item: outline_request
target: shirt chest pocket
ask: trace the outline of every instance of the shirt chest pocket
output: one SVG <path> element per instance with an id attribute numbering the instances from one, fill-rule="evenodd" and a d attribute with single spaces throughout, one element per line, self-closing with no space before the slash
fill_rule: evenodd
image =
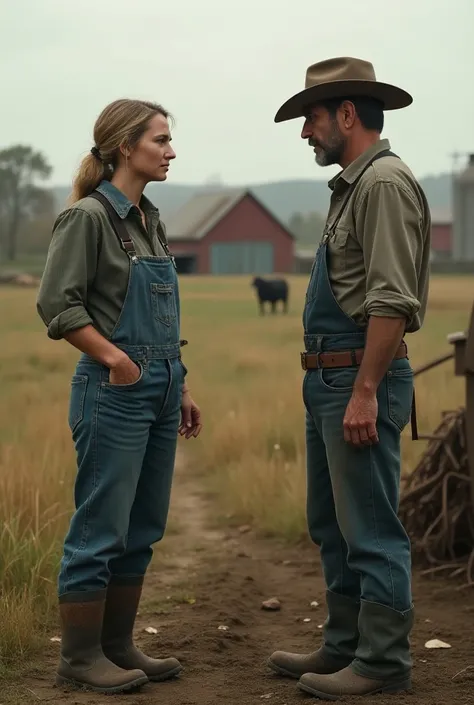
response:
<path id="1" fill-rule="evenodd" d="M 328 267 L 331 276 L 337 276 L 344 273 L 346 271 L 347 263 L 347 250 L 349 245 L 350 233 L 349 229 L 340 225 L 331 233 L 328 239 L 328 248 L 329 258 Z"/>

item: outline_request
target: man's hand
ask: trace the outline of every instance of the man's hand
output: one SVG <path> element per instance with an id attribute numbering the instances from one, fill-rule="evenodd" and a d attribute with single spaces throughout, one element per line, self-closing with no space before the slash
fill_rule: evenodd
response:
<path id="1" fill-rule="evenodd" d="M 201 413 L 199 408 L 193 400 L 188 389 L 184 388 L 182 393 L 181 414 L 182 418 L 179 428 L 179 434 L 187 439 L 193 437 L 197 438 L 202 428 L 201 417 Z"/>
<path id="2" fill-rule="evenodd" d="M 371 390 L 366 391 L 354 390 L 346 410 L 343 422 L 344 436 L 345 441 L 357 447 L 372 445 L 378 443 L 378 437 L 376 426 L 378 407 L 376 392 Z"/>
<path id="3" fill-rule="evenodd" d="M 400 344 L 404 332 L 405 320 L 401 318 L 387 318 L 371 316 L 369 321 L 363 358 L 355 381 L 352 395 L 346 410 L 343 422 L 344 436 L 345 441 L 357 447 L 378 443 L 378 437 L 376 426 L 378 412 L 377 391 L 379 384 L 386 373 Z"/>

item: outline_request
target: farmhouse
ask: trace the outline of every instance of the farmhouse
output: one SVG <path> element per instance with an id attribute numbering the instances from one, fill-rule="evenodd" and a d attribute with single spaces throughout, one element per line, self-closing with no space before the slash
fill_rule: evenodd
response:
<path id="1" fill-rule="evenodd" d="M 249 189 L 228 189 L 215 192 L 207 192 L 195 196 L 166 221 L 166 231 L 171 251 L 175 257 L 179 273 L 216 274 L 256 274 L 288 273 L 294 271 L 294 236 L 257 198 Z"/>

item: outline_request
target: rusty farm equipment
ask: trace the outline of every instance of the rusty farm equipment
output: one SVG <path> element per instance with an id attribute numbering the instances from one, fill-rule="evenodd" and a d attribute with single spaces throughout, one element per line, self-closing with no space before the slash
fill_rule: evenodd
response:
<path id="1" fill-rule="evenodd" d="M 453 347 L 452 351 L 414 370 L 416 376 L 454 358 L 455 376 L 465 376 L 465 404 L 456 410 L 442 412 L 441 422 L 432 435 L 419 435 L 419 439 L 428 441 L 427 447 L 414 470 L 406 479 L 400 501 L 399 515 L 411 539 L 414 559 L 427 566 L 423 573 L 462 579 L 461 587 L 474 587 L 474 305 L 467 333 L 455 333 L 448 336 L 448 341 Z"/>

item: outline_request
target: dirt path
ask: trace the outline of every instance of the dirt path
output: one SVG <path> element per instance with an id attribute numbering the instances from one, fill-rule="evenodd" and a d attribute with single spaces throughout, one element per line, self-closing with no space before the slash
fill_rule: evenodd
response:
<path id="1" fill-rule="evenodd" d="M 315 700 L 297 691 L 295 681 L 280 679 L 269 672 L 265 665 L 266 657 L 276 648 L 309 651 L 319 646 L 320 627 L 325 617 L 324 586 L 316 552 L 308 545 L 292 549 L 277 542 L 256 538 L 252 531 L 241 533 L 238 529 L 218 530 L 210 528 L 209 519 L 212 515 L 212 503 L 185 467 L 178 470 L 173 494 L 171 528 L 177 522 L 160 547 L 154 571 L 147 581 L 145 596 L 137 622 L 137 642 L 153 656 L 173 654 L 183 662 L 184 670 L 179 680 L 161 684 L 149 684 L 138 694 L 119 698 L 126 705 L 215 705 L 221 702 L 227 705 L 247 705 L 268 702 L 275 705 L 293 705 Z M 366 703 L 411 703 L 433 705 L 450 701 L 459 705 L 474 703 L 474 591 L 435 594 L 444 584 L 415 578 L 415 600 L 417 608 L 417 624 L 412 637 L 415 692 L 405 696 L 368 698 Z M 67 693 L 52 687 L 59 645 L 51 643 L 42 662 L 20 686 L 0 694 L 0 704 L 47 702 L 57 705 L 100 705 L 111 702 L 110 697 L 74 691 Z M 266 612 L 261 609 L 261 601 L 276 595 L 283 605 L 280 612 Z M 439 638 L 451 644 L 452 649 L 428 650 L 423 646 L 429 638 Z M 143 630 L 150 626 L 158 630 L 158 635 L 149 635 Z M 309 606 L 314 599 L 320 604 L 316 609 Z"/>

